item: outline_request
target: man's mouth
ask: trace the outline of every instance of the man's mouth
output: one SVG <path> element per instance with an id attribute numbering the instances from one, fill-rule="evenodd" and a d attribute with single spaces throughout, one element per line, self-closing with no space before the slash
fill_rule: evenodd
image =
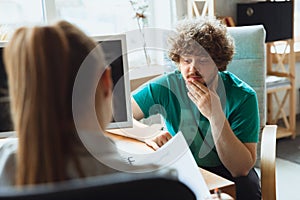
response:
<path id="1" fill-rule="evenodd" d="M 197 81 L 204 82 L 203 77 L 200 75 L 189 75 L 187 78 L 187 80 L 192 81 L 192 80 Z"/>
<path id="2" fill-rule="evenodd" d="M 187 77 L 187 81 L 191 81 L 189 82 L 195 81 L 199 82 L 206 86 L 206 82 L 205 81 L 201 75 L 191 75 Z"/>
<path id="3" fill-rule="evenodd" d="M 189 77 L 188 80 L 191 81 L 201 81 L 202 79 L 203 78 L 196 76 L 192 76 L 194 77 Z"/>

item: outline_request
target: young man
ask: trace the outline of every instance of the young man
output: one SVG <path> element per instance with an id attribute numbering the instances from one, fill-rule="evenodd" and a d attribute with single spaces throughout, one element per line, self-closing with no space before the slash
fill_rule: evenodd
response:
<path id="1" fill-rule="evenodd" d="M 153 114 L 159 113 L 163 116 L 169 133 L 165 133 L 154 138 L 149 144 L 155 148 L 160 147 L 179 131 L 183 132 L 197 163 L 201 167 L 234 181 L 236 185 L 236 198 L 244 200 L 249 199 L 253 200 L 261 198 L 259 179 L 253 168 L 256 160 L 256 145 L 259 133 L 259 114 L 256 93 L 252 88 L 226 69 L 234 54 L 234 43 L 232 38 L 228 35 L 226 27 L 217 20 L 206 18 L 185 20 L 178 24 L 176 34 L 170 37 L 170 46 L 169 57 L 178 65 L 178 70 L 160 77 L 144 86 L 134 93 L 132 102 L 134 118 L 138 120 Z"/>

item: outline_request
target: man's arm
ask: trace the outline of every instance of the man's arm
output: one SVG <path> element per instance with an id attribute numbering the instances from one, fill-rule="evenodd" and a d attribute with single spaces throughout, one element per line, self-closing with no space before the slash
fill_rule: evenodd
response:
<path id="1" fill-rule="evenodd" d="M 223 113 L 219 112 L 221 113 L 217 116 L 210 119 L 212 130 L 212 134 L 215 142 L 219 157 L 226 168 L 231 172 L 232 176 L 236 177 L 241 176 L 246 176 L 249 172 L 250 169 L 254 166 L 256 159 L 256 143 L 243 143 L 236 137 L 231 128 L 228 121 Z"/>
<path id="2" fill-rule="evenodd" d="M 152 138 L 145 141 L 147 145 L 151 147 L 155 150 L 156 150 L 160 147 L 164 145 L 169 140 L 172 138 L 171 134 L 167 132 L 163 131 L 161 133 Z M 145 117 L 142 111 L 139 106 L 133 98 L 131 99 L 132 105 L 133 117 L 134 119 L 132 120 L 136 120 L 138 121 Z"/>
<path id="3" fill-rule="evenodd" d="M 247 175 L 250 169 L 254 166 L 256 159 L 256 143 L 242 143 L 236 136 L 232 130 L 228 121 L 226 118 L 221 105 L 220 99 L 216 92 L 214 88 L 210 89 L 206 87 L 202 84 L 198 82 L 194 81 L 195 82 L 189 82 L 188 85 L 189 90 L 188 95 L 198 108 L 201 113 L 208 119 L 211 125 L 212 134 L 216 147 L 219 157 L 224 166 L 227 168 L 234 177 L 243 176 Z"/>
<path id="4" fill-rule="evenodd" d="M 132 107 L 133 117 L 134 119 L 139 121 L 140 120 L 144 118 L 144 115 L 141 109 L 134 99 L 132 97 L 131 99 Z"/>

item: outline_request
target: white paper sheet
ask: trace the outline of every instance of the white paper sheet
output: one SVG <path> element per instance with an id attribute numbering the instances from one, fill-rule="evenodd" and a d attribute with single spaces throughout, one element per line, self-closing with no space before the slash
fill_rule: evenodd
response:
<path id="1" fill-rule="evenodd" d="M 195 161 L 187 143 L 186 142 L 184 137 L 180 131 L 174 137 L 158 150 L 152 153 L 146 154 L 131 154 L 132 152 L 128 154 L 125 152 L 120 152 L 124 159 L 128 161 L 128 164 L 133 165 L 142 165 L 153 164 L 161 166 L 163 168 L 167 167 L 176 169 L 178 173 L 178 177 L 180 181 L 186 184 L 195 194 L 198 200 L 202 200 L 209 197 L 210 193 L 208 188 L 202 175 Z"/>

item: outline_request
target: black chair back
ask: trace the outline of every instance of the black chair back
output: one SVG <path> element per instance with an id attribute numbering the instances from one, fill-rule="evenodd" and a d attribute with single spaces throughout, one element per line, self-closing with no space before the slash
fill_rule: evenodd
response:
<path id="1" fill-rule="evenodd" d="M 26 187 L 25 189 L 19 190 L 15 188 L 0 188 L 0 200 L 52 200 L 56 199 L 73 200 L 120 199 L 119 200 L 127 199 L 134 200 L 140 200 L 142 199 L 147 200 L 160 199 L 164 200 L 168 199 L 177 200 L 195 200 L 196 198 L 193 192 L 183 183 L 177 180 L 176 175 L 171 173 L 163 174 L 155 172 L 138 174 L 121 173 L 96 177 L 79 180 L 74 180 L 63 182 L 64 183 L 39 185 L 34 187 Z"/>

